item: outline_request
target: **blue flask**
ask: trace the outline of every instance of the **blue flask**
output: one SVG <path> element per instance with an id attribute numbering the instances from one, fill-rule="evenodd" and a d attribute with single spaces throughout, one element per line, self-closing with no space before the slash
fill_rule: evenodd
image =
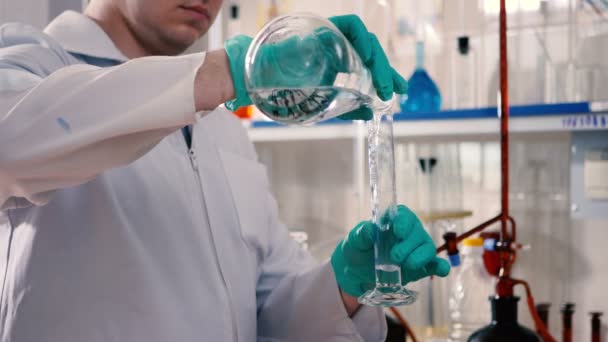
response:
<path id="1" fill-rule="evenodd" d="M 416 53 L 417 65 L 414 72 L 408 81 L 408 91 L 407 96 L 403 96 L 401 100 L 401 108 L 403 113 L 438 112 L 441 107 L 441 96 L 438 87 L 428 74 L 424 68 L 424 42 L 416 42 Z"/>

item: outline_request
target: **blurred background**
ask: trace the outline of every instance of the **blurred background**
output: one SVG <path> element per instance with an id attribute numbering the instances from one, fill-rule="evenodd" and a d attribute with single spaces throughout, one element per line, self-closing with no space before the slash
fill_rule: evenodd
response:
<path id="1" fill-rule="evenodd" d="M 608 44 L 608 2 L 604 0 L 507 0 L 510 92 L 513 118 L 511 122 L 511 213 L 518 223 L 519 239 L 526 247 L 519 253 L 514 276 L 528 279 L 537 302 L 552 303 L 548 326 L 554 336 L 561 336 L 560 303 L 575 302 L 574 342 L 590 339 L 589 311 L 608 311 L 608 248 Z M 304 12 L 328 16 L 349 13 L 360 14 L 370 31 L 377 34 L 394 67 L 408 79 L 417 70 L 423 70 L 434 82 L 440 100 L 434 109 L 422 111 L 410 110 L 404 97 L 395 117 L 395 148 L 398 201 L 415 209 L 438 244 L 442 243 L 441 235 L 448 230 L 462 232 L 496 215 L 500 210 L 500 151 L 496 110 L 498 86 L 498 0 L 239 0 L 225 0 L 223 13 L 208 34 L 190 50 L 195 51 L 220 48 L 225 39 L 236 34 L 255 35 L 268 20 L 277 15 Z M 283 221 L 319 260 L 327 259 L 343 235 L 359 221 L 370 217 L 370 198 L 368 186 L 366 131 L 364 123 L 331 122 L 310 127 L 287 127 L 266 122 L 253 108 L 243 115 L 261 162 L 266 165 Z M 409 286 L 421 292 L 417 304 L 399 308 L 422 340 L 446 339 L 450 324 L 450 295 L 455 283 L 454 272 L 446 279 L 428 279 Z M 21 21 L 42 27 L 65 9 L 81 10 L 86 0 L 0 0 L 0 22 Z M 522 324 L 534 326 L 524 304 L 518 306 Z"/>
<path id="2" fill-rule="evenodd" d="M 514 276 L 529 280 L 537 302 L 550 302 L 549 328 L 554 336 L 561 337 L 560 303 L 576 303 L 574 341 L 587 341 L 591 333 L 588 312 L 608 310 L 608 270 L 604 265 L 608 254 L 602 246 L 608 238 L 607 199 L 590 199 L 584 189 L 585 152 L 608 149 L 608 126 L 600 126 L 605 114 L 592 114 L 600 125 L 570 127 L 563 120 L 578 120 L 585 107 L 570 106 L 573 102 L 599 108 L 608 97 L 608 6 L 602 1 L 554 0 L 507 0 L 508 20 L 510 103 L 528 114 L 520 116 L 513 110 L 511 142 L 511 209 L 519 230 L 518 240 L 529 247 L 519 253 Z M 356 13 L 362 16 L 369 30 L 377 34 L 399 72 L 408 79 L 416 68 L 416 41 L 424 44 L 423 67 L 434 81 L 440 93 L 441 105 L 433 114 L 410 112 L 402 103 L 395 125 L 395 148 L 398 201 L 415 209 L 438 244 L 443 243 L 441 236 L 448 228 L 462 232 L 496 215 L 500 210 L 500 151 L 496 110 L 493 118 L 481 118 L 480 109 L 496 106 L 498 87 L 498 0 L 397 1 L 311 1 L 302 2 L 278 1 L 279 13 L 311 12 L 326 16 L 347 13 Z M 258 124 L 254 121 L 250 128 L 261 162 L 267 166 L 283 219 L 292 230 L 307 232 L 309 249 L 320 259 L 327 258 L 348 229 L 370 215 L 365 125 L 331 124 L 308 128 L 289 128 Z M 422 340 L 444 340 L 450 329 L 450 302 L 456 272 L 446 279 L 425 280 L 409 286 L 421 292 L 419 302 L 412 306 L 399 308 Z M 264 13 L 271 1 L 241 2 L 243 13 Z M 525 304 L 521 301 L 519 308 L 521 322 L 528 327 L 534 326 Z M 260 20 L 241 25 L 241 32 L 256 34 Z M 488 302 L 474 310 L 491 310 Z M 465 55 L 461 50 L 464 41 L 469 48 Z M 606 184 L 608 168 L 600 176 Z"/>

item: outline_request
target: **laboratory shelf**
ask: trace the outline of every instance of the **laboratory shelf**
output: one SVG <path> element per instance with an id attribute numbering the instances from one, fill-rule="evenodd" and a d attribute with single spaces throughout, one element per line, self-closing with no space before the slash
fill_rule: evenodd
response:
<path id="1" fill-rule="evenodd" d="M 421 221 L 428 223 L 432 223 L 437 221 L 448 220 L 464 219 L 464 218 L 472 216 L 473 212 L 470 210 L 453 210 L 433 211 L 429 212 L 422 210 L 414 210 Z"/>
<path id="2" fill-rule="evenodd" d="M 562 132 L 590 130 L 608 130 L 608 101 L 584 102 L 511 106 L 510 111 L 510 131 L 514 133 L 525 132 Z M 499 132 L 498 112 L 496 107 L 474 109 L 450 110 L 427 113 L 395 113 L 394 136 L 399 137 L 452 136 L 494 134 Z M 313 140 L 328 139 L 352 138 L 364 132 L 364 126 L 337 119 L 332 119 L 310 126 L 288 126 L 268 121 L 254 121 L 249 126 L 249 135 L 253 141 Z"/>

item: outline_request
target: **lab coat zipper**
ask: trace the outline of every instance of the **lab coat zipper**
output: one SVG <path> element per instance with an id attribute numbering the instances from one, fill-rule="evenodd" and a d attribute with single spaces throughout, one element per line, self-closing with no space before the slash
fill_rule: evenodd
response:
<path id="1" fill-rule="evenodd" d="M 199 174 L 198 169 L 198 165 L 196 157 L 193 149 L 191 149 L 193 148 L 189 149 L 189 156 L 191 164 L 193 168 L 196 173 L 198 184 L 202 187 L 200 183 L 201 183 L 199 177 L 198 179 Z"/>
<path id="2" fill-rule="evenodd" d="M 238 338 L 236 322 L 236 316 L 235 318 L 232 302 L 228 293 L 228 288 L 227 283 L 221 268 L 219 261 L 219 257 L 215 243 L 211 242 L 213 243 L 213 251 L 215 258 L 216 265 L 219 269 L 222 282 L 224 289 L 224 293 L 226 297 L 228 304 L 229 313 L 231 321 L 232 329 L 232 341 L 238 342 Z M 189 156 L 192 167 L 195 172 L 195 176 L 198 187 L 199 197 L 201 201 L 201 205 L 205 205 L 204 196 L 202 192 L 202 183 L 200 179 L 199 167 L 195 153 L 194 148 L 190 148 L 188 152 L 189 152 Z"/>

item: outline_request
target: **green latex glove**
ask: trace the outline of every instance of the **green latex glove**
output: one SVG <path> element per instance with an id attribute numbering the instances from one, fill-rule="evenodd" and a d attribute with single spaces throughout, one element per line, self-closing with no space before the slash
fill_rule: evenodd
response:
<path id="1" fill-rule="evenodd" d="M 253 39 L 250 37 L 243 35 L 238 35 L 228 40 L 223 44 L 227 55 L 232 76 L 235 93 L 235 99 L 229 101 L 225 103 L 227 108 L 233 111 L 242 106 L 252 105 L 252 102 L 247 91 L 245 84 L 245 58 L 249 47 Z"/>
<path id="2" fill-rule="evenodd" d="M 407 90 L 407 81 L 398 73 L 392 68 L 385 53 L 376 36 L 368 31 L 362 20 L 357 15 L 346 15 L 331 17 L 329 19 L 344 35 L 351 44 L 360 57 L 363 63 L 370 71 L 372 76 L 373 84 L 378 96 L 381 100 L 386 101 L 390 99 L 394 93 L 401 94 L 405 94 Z M 372 118 L 373 114 L 370 109 L 366 107 L 362 107 L 355 111 L 340 116 L 341 119 L 359 119 L 368 120 Z"/>
<path id="3" fill-rule="evenodd" d="M 307 50 L 319 48 L 314 40 L 292 38 L 277 44 L 265 45 L 263 49 L 259 51 L 256 60 L 269 66 L 263 68 L 264 74 L 252 75 L 253 78 L 259 77 L 260 83 L 268 83 L 269 87 L 275 84 L 289 85 L 291 87 L 304 87 L 308 85 L 332 85 L 337 73 L 345 71 L 347 61 L 344 55 L 342 61 L 334 52 L 333 48 L 335 44 L 339 44 L 343 41 L 329 30 L 325 31 L 321 30 L 315 34 L 321 43 L 321 47 L 330 67 L 326 69 L 323 75 L 310 72 L 314 67 L 304 67 L 303 57 Z M 393 93 L 404 94 L 407 89 L 407 82 L 391 67 L 385 54 L 375 35 L 369 33 L 360 18 L 354 15 L 349 15 L 328 18 L 333 23 L 351 43 L 356 52 L 360 55 L 365 66 L 371 71 L 373 84 L 382 100 L 389 100 Z M 251 101 L 245 87 L 244 74 L 245 55 L 252 39 L 245 36 L 238 36 L 229 40 L 225 44 L 234 83 L 236 98 L 225 105 L 233 111 L 240 106 L 249 105 Z M 370 108 L 362 107 L 354 111 L 345 114 L 339 117 L 346 120 L 360 119 L 367 120 L 373 116 Z M 281 108 L 277 108 L 277 112 L 281 112 Z"/>
<path id="4" fill-rule="evenodd" d="M 390 252 L 390 256 L 394 263 L 401 266 L 402 285 L 433 275 L 443 277 L 447 276 L 451 268 L 447 261 L 436 256 L 436 248 L 431 238 L 423 227 L 421 222 L 413 212 L 403 205 L 399 205 L 396 216 L 390 220 L 391 228 L 394 234 L 395 243 Z M 358 298 L 366 291 L 373 288 L 375 284 L 375 272 L 374 243 L 373 238 L 375 226 L 371 221 L 363 221 L 358 224 L 338 245 L 332 255 L 331 262 L 339 286 L 345 293 Z"/>

